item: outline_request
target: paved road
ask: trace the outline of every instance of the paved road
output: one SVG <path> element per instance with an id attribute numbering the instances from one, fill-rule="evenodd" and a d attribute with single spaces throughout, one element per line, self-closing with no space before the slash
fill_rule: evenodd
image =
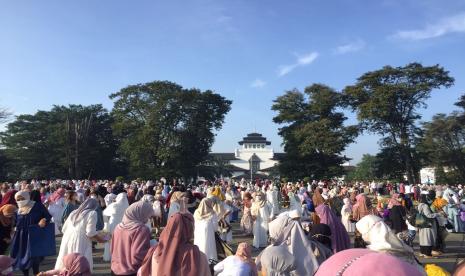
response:
<path id="1" fill-rule="evenodd" d="M 446 239 L 446 243 L 447 245 L 445 254 L 439 258 L 426 260 L 420 259 L 423 264 L 428 263 L 434 263 L 439 265 L 451 272 L 454 270 L 457 260 L 463 260 L 465 257 L 465 249 L 464 234 L 460 234 L 450 233 Z M 94 257 L 94 275 L 110 275 L 110 264 L 103 262 L 102 258 L 103 252 L 103 247 L 98 245 L 93 255 Z M 238 243 L 245 241 L 251 243 L 252 239 L 251 237 L 242 235 L 238 229 L 238 225 L 236 222 L 233 226 L 233 233 L 234 241 L 232 246 L 235 251 Z M 42 264 L 41 270 L 45 270 L 52 269 L 56 260 L 56 256 L 54 257 L 47 257 Z M 415 251 L 419 252 L 418 242 L 415 245 Z M 254 256 L 258 255 L 259 251 L 254 252 Z M 57 246 L 59 246 L 59 242 L 62 239 L 57 240 Z M 16 273 L 13 275 L 22 275 L 22 273 Z"/>

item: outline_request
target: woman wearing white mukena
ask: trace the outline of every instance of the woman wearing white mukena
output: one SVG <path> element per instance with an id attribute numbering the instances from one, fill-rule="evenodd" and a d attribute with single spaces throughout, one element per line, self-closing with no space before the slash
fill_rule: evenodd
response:
<path id="1" fill-rule="evenodd" d="M 123 192 L 117 195 L 115 201 L 106 207 L 106 208 L 103 212 L 103 216 L 108 218 L 108 222 L 106 230 L 112 235 L 117 225 L 122 221 L 125 211 L 129 206 L 127 194 Z M 104 246 L 103 260 L 107 262 L 111 260 L 110 244 L 108 241 Z"/>
<path id="2" fill-rule="evenodd" d="M 260 192 L 255 194 L 255 199 L 252 205 L 251 210 L 252 217 L 254 221 L 253 230 L 254 239 L 253 240 L 253 245 L 255 248 L 266 247 L 268 244 L 268 224 L 272 219 L 274 217 L 271 206 L 267 202 L 264 195 Z"/>
<path id="3" fill-rule="evenodd" d="M 266 193 L 267 200 L 268 202 L 272 207 L 272 212 L 274 215 L 278 215 L 280 210 L 279 206 L 278 193 L 278 188 L 275 186 L 273 186 L 271 190 L 270 188 Z"/>
<path id="4" fill-rule="evenodd" d="M 194 243 L 199 249 L 202 252 L 206 255 L 208 260 L 218 260 L 216 246 L 215 233 L 218 228 L 219 217 L 214 207 L 215 202 L 215 198 L 204 198 L 200 203 L 194 214 L 195 225 L 194 230 Z"/>

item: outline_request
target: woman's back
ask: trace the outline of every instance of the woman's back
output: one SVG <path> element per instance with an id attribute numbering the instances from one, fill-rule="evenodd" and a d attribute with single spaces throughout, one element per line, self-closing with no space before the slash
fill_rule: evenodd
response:
<path id="1" fill-rule="evenodd" d="M 247 276 L 251 275 L 252 271 L 250 265 L 247 263 L 243 261 L 238 257 L 234 255 L 235 256 L 229 256 L 224 260 L 220 263 L 223 266 L 221 268 L 216 266 L 215 267 L 215 271 L 219 270 L 223 270 L 217 275 L 219 276 Z"/>
<path id="2" fill-rule="evenodd" d="M 92 251 L 92 246 L 90 238 L 97 235 L 96 227 L 97 219 L 97 215 L 96 211 L 89 211 L 80 215 L 79 220 L 74 224 L 72 219 L 67 219 L 62 230 L 63 236 L 55 269 L 61 269 L 64 267 L 63 260 L 64 256 L 70 253 L 78 252 L 88 259 L 91 269 L 93 268 Z M 70 217 L 77 211 L 77 209 L 71 213 Z"/>

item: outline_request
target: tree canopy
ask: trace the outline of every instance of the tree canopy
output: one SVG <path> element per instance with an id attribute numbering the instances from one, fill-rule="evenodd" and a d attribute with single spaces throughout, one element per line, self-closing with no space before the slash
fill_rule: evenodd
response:
<path id="1" fill-rule="evenodd" d="M 46 178 L 54 177 L 59 178 L 81 178 L 114 176 L 115 173 L 120 173 L 117 168 L 118 161 L 116 156 L 117 142 L 113 136 L 111 127 L 112 119 L 108 111 L 100 105 L 83 106 L 79 105 L 72 105 L 68 106 L 54 106 L 51 111 L 39 111 L 32 115 L 20 115 L 12 122 L 7 125 L 6 131 L 1 134 L 1 143 L 5 148 L 3 152 L 8 161 L 7 165 L 8 171 L 7 177 L 11 179 Z"/>
<path id="2" fill-rule="evenodd" d="M 283 125 L 278 132 L 283 138 L 284 149 L 287 154 L 280 165 L 280 170 L 283 175 L 291 179 L 302 178 L 306 176 L 311 176 L 317 178 L 327 178 L 343 174 L 342 163 L 349 160 L 341 155 L 347 145 L 353 141 L 357 134 L 357 126 L 344 126 L 345 115 L 337 110 L 343 105 L 341 94 L 324 84 L 314 84 L 305 88 L 304 93 L 295 89 L 287 92 L 275 100 L 272 109 L 278 113 L 273 119 L 274 122 Z"/>
<path id="3" fill-rule="evenodd" d="M 225 116 L 229 111 L 232 102 L 210 90 L 204 91 L 197 89 L 186 89 L 174 83 L 166 81 L 157 81 L 149 83 L 129 86 L 110 96 L 115 102 L 112 114 L 115 120 L 113 128 L 121 141 L 121 152 L 129 162 L 129 168 L 131 176 L 151 178 L 163 176 L 180 176 L 189 177 L 196 176 L 196 168 L 207 156 L 214 139 L 214 130 L 219 130 L 223 124 Z"/>
<path id="4" fill-rule="evenodd" d="M 381 69 L 363 74 L 354 85 L 347 86 L 343 91 L 348 104 L 357 114 L 361 127 L 365 130 L 382 135 L 385 139 L 382 143 L 398 147 L 407 177 L 410 182 L 416 182 L 417 176 L 413 163 L 412 146 L 419 130 L 418 121 L 421 117 L 417 109 L 426 107 L 426 100 L 430 97 L 432 90 L 444 87 L 449 87 L 454 83 L 454 79 L 450 77 L 448 72 L 438 65 L 432 66 L 423 66 L 418 63 L 412 63 L 402 67 L 396 67 L 386 66 Z"/>

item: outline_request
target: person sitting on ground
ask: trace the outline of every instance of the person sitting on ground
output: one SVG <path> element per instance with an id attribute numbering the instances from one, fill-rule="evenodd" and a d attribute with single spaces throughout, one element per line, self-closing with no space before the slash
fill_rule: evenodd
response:
<path id="1" fill-rule="evenodd" d="M 219 263 L 215 265 L 214 270 L 217 274 L 215 275 L 220 276 L 236 275 L 239 276 L 254 276 L 258 275 L 257 269 L 255 264 L 252 259 L 252 250 L 251 246 L 247 243 L 244 242 L 239 244 L 235 255 L 229 256 L 225 259 Z"/>
<path id="2" fill-rule="evenodd" d="M 38 276 L 92 276 L 89 263 L 86 258 L 78 253 L 71 253 L 66 255 L 65 255 L 63 260 L 64 262 L 64 268 L 61 269 L 51 270 L 44 272 L 39 273 Z"/>
<path id="3" fill-rule="evenodd" d="M 416 267 L 421 274 L 426 276 L 425 270 L 416 258 L 413 249 L 400 240 L 395 234 L 380 217 L 373 215 L 367 215 L 358 222 L 356 224 L 357 229 L 361 234 L 364 241 L 368 244 L 367 248 L 375 251 L 392 255 Z"/>

